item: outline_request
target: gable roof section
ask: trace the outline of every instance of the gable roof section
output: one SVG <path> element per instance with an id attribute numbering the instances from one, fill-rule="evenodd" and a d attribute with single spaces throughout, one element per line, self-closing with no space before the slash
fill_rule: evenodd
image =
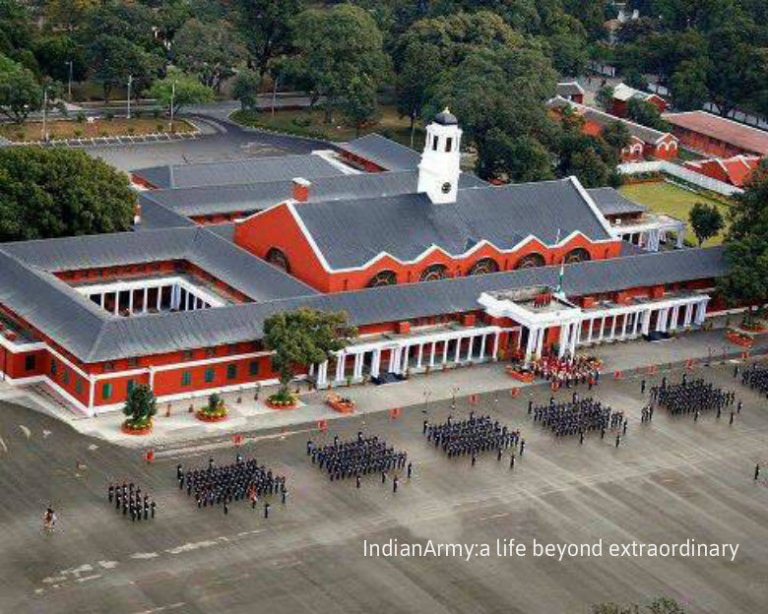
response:
<path id="1" fill-rule="evenodd" d="M 586 190 L 604 216 L 613 215 L 640 214 L 646 212 L 647 208 L 640 204 L 628 199 L 615 189 L 610 187 L 596 188 Z"/>
<path id="2" fill-rule="evenodd" d="M 434 205 L 425 194 L 407 194 L 389 197 L 289 205 L 308 236 L 331 269 L 360 268 L 384 253 L 404 262 L 416 261 L 426 250 L 436 247 L 454 256 L 462 255 L 482 242 L 488 242 L 502 250 L 509 250 L 531 236 L 547 244 L 554 244 L 559 236 L 561 240 L 578 231 L 593 240 L 611 240 L 608 224 L 574 178 L 562 180 L 460 190 L 456 203 Z"/>
<path id="3" fill-rule="evenodd" d="M 367 160 L 387 170 L 407 170 L 414 169 L 418 166 L 421 157 L 419 153 L 412 149 L 378 134 L 373 133 L 356 139 L 340 146 L 341 150 Z"/>
<path id="4" fill-rule="evenodd" d="M 256 158 L 231 161 L 162 166 L 139 169 L 132 172 L 134 176 L 158 188 L 180 188 L 254 183 L 285 180 L 300 176 L 310 180 L 320 177 L 326 177 L 344 174 L 342 170 L 318 155 L 307 154 Z"/>
<path id="5" fill-rule="evenodd" d="M 579 95 L 583 95 L 585 91 L 581 85 L 576 81 L 572 81 L 568 82 L 561 82 L 557 84 L 556 91 L 556 95 L 564 97 L 567 96 Z"/>
<path id="6" fill-rule="evenodd" d="M 737 187 L 743 187 L 751 174 L 760 165 L 760 157 L 756 156 L 750 156 L 738 155 L 727 159 L 719 158 L 706 159 L 687 162 L 685 166 L 697 172 L 717 178 L 719 174 L 718 171 L 722 172 L 727 182 Z"/>
<path id="7" fill-rule="evenodd" d="M 663 119 L 672 125 L 710 137 L 735 146 L 746 151 L 764 156 L 768 154 L 768 132 L 700 110 L 680 113 L 666 113 L 662 115 Z"/>

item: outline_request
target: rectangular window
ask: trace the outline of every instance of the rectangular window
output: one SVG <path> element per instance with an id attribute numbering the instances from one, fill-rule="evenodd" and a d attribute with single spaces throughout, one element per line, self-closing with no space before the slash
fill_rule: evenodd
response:
<path id="1" fill-rule="evenodd" d="M 103 371 L 105 372 L 109 372 L 114 371 L 115 366 L 113 362 L 106 362 L 103 367 Z"/>
<path id="2" fill-rule="evenodd" d="M 184 352 L 183 356 L 185 360 L 190 360 L 193 358 L 194 354 L 192 350 L 188 350 Z"/>
<path id="3" fill-rule="evenodd" d="M 137 367 L 139 363 L 139 359 L 135 357 L 128 359 L 127 363 L 129 367 Z"/>
<path id="4" fill-rule="evenodd" d="M 255 376 L 259 374 L 259 370 L 260 366 L 258 360 L 253 360 L 249 362 L 249 375 L 251 376 Z"/>
<path id="5" fill-rule="evenodd" d="M 127 382 L 127 393 L 129 396 L 134 389 L 136 384 L 135 380 L 132 379 Z"/>
<path id="6" fill-rule="evenodd" d="M 78 378 L 77 378 L 75 382 L 75 390 L 77 394 L 81 394 L 83 390 L 83 386 L 82 379 Z"/>
<path id="7" fill-rule="evenodd" d="M 210 383 L 214 382 L 215 372 L 213 368 L 208 368 L 205 371 L 204 376 L 204 380 L 206 383 Z"/>
<path id="8" fill-rule="evenodd" d="M 447 137 L 445 151 L 447 152 L 451 152 L 452 146 L 452 140 L 453 140 L 450 136 L 448 139 Z"/>
<path id="9" fill-rule="evenodd" d="M 112 384 L 110 383 L 104 383 L 102 386 L 102 395 L 103 399 L 110 399 L 112 395 Z"/>
<path id="10" fill-rule="evenodd" d="M 30 371 L 34 370 L 36 367 L 36 356 L 34 355 L 27 355 L 25 358 L 25 370 L 29 372 Z"/>
<path id="11" fill-rule="evenodd" d="M 57 363 L 55 359 L 51 359 L 50 368 L 50 372 L 51 376 L 55 377 L 57 375 L 58 367 Z"/>
<path id="12" fill-rule="evenodd" d="M 227 366 L 227 379 L 235 379 L 237 376 L 237 365 L 235 364 L 231 364 Z"/>
<path id="13" fill-rule="evenodd" d="M 191 372 L 185 370 L 182 374 L 182 386 L 187 386 L 191 385 L 192 378 L 191 376 Z"/>
<path id="14" fill-rule="evenodd" d="M 63 384 L 68 385 L 70 380 L 70 376 L 69 371 L 68 369 L 64 369 L 62 373 L 62 378 Z"/>
<path id="15" fill-rule="evenodd" d="M 437 136 L 434 136 L 433 138 L 433 142 L 432 147 L 433 151 L 437 151 L 438 149 L 438 142 L 439 140 Z"/>

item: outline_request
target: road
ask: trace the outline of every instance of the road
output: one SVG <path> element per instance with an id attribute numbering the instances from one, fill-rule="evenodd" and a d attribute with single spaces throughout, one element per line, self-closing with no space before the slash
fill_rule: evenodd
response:
<path id="1" fill-rule="evenodd" d="M 250 433 L 243 451 L 288 477 L 289 500 L 285 507 L 276 501 L 268 521 L 240 502 L 227 517 L 218 509 L 199 510 L 174 486 L 175 463 L 201 467 L 212 456 L 218 463 L 231 462 L 235 451 L 228 439 L 181 444 L 158 450 L 155 464 L 144 464 L 139 451 L 122 449 L 80 435 L 49 417 L 9 405 L 0 406 L 0 549 L 0 612 L 27 613 L 267 612 L 274 613 L 326 612 L 587 613 L 591 603 L 643 601 L 664 594 L 679 600 L 691 612 L 755 614 L 768 602 L 765 568 L 768 563 L 768 482 L 751 479 L 755 461 L 768 461 L 768 417 L 764 401 L 730 379 L 730 367 L 705 368 L 706 377 L 737 390 L 746 405 L 733 426 L 708 414 L 694 424 L 692 418 L 672 418 L 659 410 L 651 425 L 639 424 L 640 397 L 636 380 L 604 381 L 594 395 L 630 414 L 629 434 L 620 448 L 594 434 L 581 447 L 576 439 L 556 440 L 528 420 L 527 397 L 484 395 L 476 409 L 490 412 L 512 428 L 521 428 L 528 444 L 514 471 L 490 454 L 471 467 L 466 458 L 449 460 L 421 438 L 422 404 L 405 410 L 397 421 L 382 413 L 334 421 L 328 434 L 309 433 L 299 424 L 289 431 Z M 740 543 L 737 559 L 567 558 L 562 561 L 534 557 L 414 558 L 364 558 L 363 541 L 490 543 L 506 538 L 553 543 L 610 542 L 682 543 L 686 540 Z M 414 477 L 395 494 L 372 475 L 358 491 L 352 483 L 329 482 L 307 460 L 304 451 L 306 438 L 352 437 L 360 429 L 384 437 L 397 448 L 407 450 L 415 466 Z M 135 481 L 159 500 L 159 516 L 152 522 L 133 524 L 106 503 L 106 484 L 112 479 Z M 43 535 L 39 516 L 49 502 L 57 509 L 61 522 L 55 535 Z M 450 410 L 446 402 L 432 403 L 427 411 L 431 420 L 444 419 Z M 548 400 L 548 388 L 529 388 L 537 402 Z M 454 415 L 465 416 L 470 408 L 463 398 Z"/>

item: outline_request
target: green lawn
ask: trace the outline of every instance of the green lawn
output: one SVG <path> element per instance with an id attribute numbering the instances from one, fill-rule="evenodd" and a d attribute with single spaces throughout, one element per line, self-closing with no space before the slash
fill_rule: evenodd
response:
<path id="1" fill-rule="evenodd" d="M 682 220 L 688 221 L 690 210 L 695 203 L 699 202 L 716 205 L 726 219 L 729 206 L 726 201 L 716 200 L 701 194 L 689 191 L 666 182 L 644 183 L 627 185 L 620 187 L 620 192 L 626 197 L 647 207 L 653 212 L 666 214 Z M 723 242 L 723 232 L 705 242 L 705 246 L 717 245 Z M 688 239 L 695 242 L 695 237 L 690 229 L 690 224 L 687 235 Z"/>
<path id="2" fill-rule="evenodd" d="M 338 119 L 331 125 L 324 124 L 323 109 L 307 110 L 277 110 L 273 117 L 270 111 L 255 112 L 237 111 L 231 116 L 233 120 L 245 125 L 305 136 L 334 141 L 348 141 L 368 133 L 377 132 L 405 145 L 410 145 L 409 119 L 399 117 L 394 107 L 382 105 L 378 121 L 359 130 L 345 124 L 342 120 Z M 414 145 L 419 150 L 423 145 L 423 130 L 416 128 Z"/>

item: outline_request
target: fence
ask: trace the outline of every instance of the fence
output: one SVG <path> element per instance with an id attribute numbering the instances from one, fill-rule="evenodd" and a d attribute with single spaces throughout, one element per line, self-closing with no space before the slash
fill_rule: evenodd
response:
<path id="1" fill-rule="evenodd" d="M 743 190 L 734 186 L 709 177 L 686 168 L 666 161 L 649 161 L 645 162 L 620 164 L 617 168 L 620 174 L 627 175 L 650 173 L 662 173 L 680 179 L 703 189 L 727 196 L 743 193 Z"/>

